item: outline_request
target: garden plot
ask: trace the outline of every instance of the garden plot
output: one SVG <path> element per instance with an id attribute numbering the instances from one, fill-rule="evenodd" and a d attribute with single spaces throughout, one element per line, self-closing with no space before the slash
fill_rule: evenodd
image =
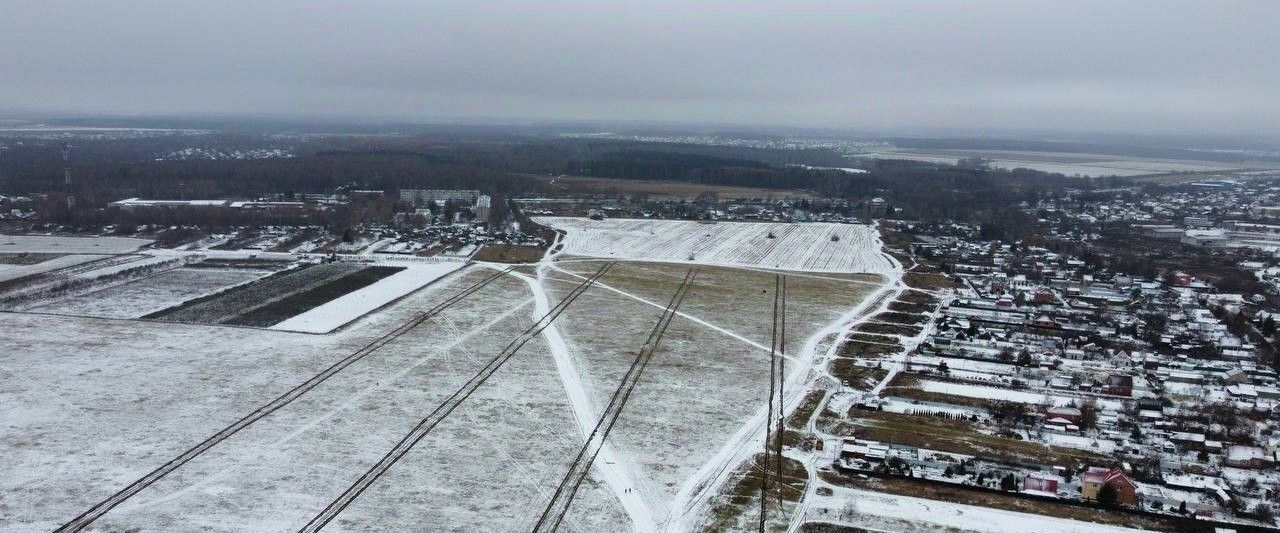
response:
<path id="1" fill-rule="evenodd" d="M 404 270 L 403 267 L 369 266 L 292 293 L 246 312 L 224 322 L 228 324 L 262 327 L 268 327 L 324 304 L 334 299 L 365 288 Z"/>
<path id="2" fill-rule="evenodd" d="M 22 252 L 64 254 L 118 254 L 132 252 L 154 241 L 142 239 L 115 237 L 73 237 L 51 236 L 26 236 L 0 235 L 0 253 L 18 253 Z"/>
<path id="3" fill-rule="evenodd" d="M 535 217 L 536 222 L 566 231 L 563 250 L 565 254 L 605 258 L 771 268 L 799 271 L 887 273 L 892 265 L 879 253 L 879 242 L 874 227 L 865 225 L 822 223 L 751 223 L 729 222 L 708 223 L 670 220 L 624 219 L 593 220 L 582 218 L 551 217 Z"/>
<path id="4" fill-rule="evenodd" d="M 177 268 L 151 276 L 83 294 L 28 308 L 27 311 L 80 316 L 129 319 L 141 317 L 226 288 L 248 282 L 269 274 L 271 270 L 240 268 Z"/>
<path id="5" fill-rule="evenodd" d="M 108 255 L 82 254 L 59 255 L 55 254 L 40 254 L 44 259 L 38 262 L 20 261 L 0 261 L 0 283 L 83 264 L 109 257 Z"/>
<path id="6" fill-rule="evenodd" d="M 1047 401 L 1055 405 L 1067 405 L 1082 402 L 1083 398 L 1024 390 L 1015 390 L 985 386 L 927 380 L 920 380 L 920 387 L 926 391 L 989 400 L 1000 400 L 1028 404 L 1041 404 Z M 1097 402 L 1098 406 L 1111 411 L 1123 411 L 1123 402 L 1118 400 L 1098 398 Z"/>
<path id="7" fill-rule="evenodd" d="M 94 322 L 92 329 L 84 319 L 30 315 L 0 315 L 0 342 L 22 348 L 1 356 L 0 381 L 0 454 L 6 457 L 6 476 L 0 476 L 0 531 L 50 530 L 204 438 L 427 307 L 488 274 L 474 271 L 451 276 L 329 336 L 136 321 Z M 427 412 L 531 322 L 532 307 L 525 283 L 504 277 L 340 373 L 291 404 L 210 450 L 104 516 L 95 526 L 106 531 L 295 531 L 344 489 Z M 557 466 L 575 453 L 579 440 L 555 367 L 542 340 L 535 339 L 332 524 L 334 530 L 408 531 L 430 524 L 433 531 L 527 531 L 563 473 Z M 625 530 L 627 521 L 610 495 L 589 478 L 573 505 L 581 514 L 566 521 L 564 531 Z"/>
<path id="8" fill-rule="evenodd" d="M 829 496 L 810 496 L 814 500 L 806 514 L 814 520 L 873 531 L 929 532 L 938 531 L 967 531 L 989 533 L 1112 533 L 1133 532 L 1141 530 L 979 506 L 827 485 L 834 492 Z"/>
<path id="9" fill-rule="evenodd" d="M 360 264 L 340 262 L 314 265 L 306 265 L 261 279 L 251 284 L 243 285 L 205 299 L 190 302 L 179 307 L 148 316 L 160 320 L 189 323 L 270 326 L 329 300 L 311 302 L 310 298 L 295 307 L 289 299 L 327 286 L 348 276 L 357 274 L 369 267 Z M 328 295 L 331 299 L 369 284 L 350 287 L 347 291 Z M 290 307 L 280 313 L 274 313 L 281 306 Z"/>
<path id="10" fill-rule="evenodd" d="M 618 463 L 638 474 L 640 493 L 659 525 L 673 518 L 668 507 L 688 478 L 717 454 L 725 443 L 765 405 L 768 396 L 769 354 L 774 277 L 773 273 L 704 266 L 656 352 L 608 440 L 619 451 Z M 619 263 L 593 289 L 582 296 L 557 322 L 595 409 L 605 406 L 688 267 L 661 263 Z M 788 353 L 798 357 L 808 338 L 852 308 L 878 286 L 875 276 L 815 277 L 788 277 Z M 563 295 L 578 278 L 551 269 L 547 283 L 553 294 Z M 560 262 L 555 266 L 580 276 L 596 270 L 597 262 Z M 573 508 L 568 516 L 582 516 Z M 800 368 L 793 361 L 787 368 Z"/>
<path id="11" fill-rule="evenodd" d="M 113 255 L 99 260 L 63 268 L 38 275 L 6 282 L 0 290 L 0 309 L 11 311 L 22 311 L 54 301 L 88 293 L 179 267 L 186 262 L 184 258 L 171 256 L 131 255 Z"/>
<path id="12" fill-rule="evenodd" d="M 274 325 L 271 329 L 316 333 L 327 333 L 427 285 L 464 266 L 463 262 L 443 262 L 439 263 L 409 264 L 405 269 L 371 285 L 339 297 Z"/>

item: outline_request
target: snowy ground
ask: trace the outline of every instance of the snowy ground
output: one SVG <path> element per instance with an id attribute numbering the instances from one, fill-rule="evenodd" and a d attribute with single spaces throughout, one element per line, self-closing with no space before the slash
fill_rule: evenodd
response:
<path id="1" fill-rule="evenodd" d="M 875 229 L 865 225 L 822 223 L 761 223 L 729 222 L 707 223 L 671 220 L 623 219 L 592 220 L 583 218 L 551 217 L 535 217 L 536 222 L 567 231 L 564 252 L 570 255 L 653 261 L 775 268 L 797 271 L 884 273 L 891 266 L 879 255 Z"/>
<path id="2" fill-rule="evenodd" d="M 107 318 L 138 318 L 179 304 L 183 302 L 270 274 L 269 270 L 237 268 L 177 268 L 154 275 L 29 308 L 25 311 Z"/>
<path id="3" fill-rule="evenodd" d="M 0 313 L 0 342 L 19 347 L 0 358 L 0 404 L 5 406 L 0 444 L 17 473 L 0 481 L 0 531 L 48 530 L 381 333 L 484 274 L 473 267 L 359 320 L 336 334 L 320 336 L 266 330 Z M 292 531 L 299 527 L 391 446 L 419 418 L 539 314 L 534 286 L 552 303 L 592 264 L 568 261 L 564 273 L 547 267 L 544 281 L 507 277 L 327 381 L 299 400 L 211 450 L 106 515 L 99 524 L 107 529 Z M 478 393 L 331 525 L 335 530 L 409 530 L 426 523 L 450 531 L 527 530 L 563 474 L 582 436 L 582 418 L 592 421 L 598 412 L 579 410 L 565 390 L 577 388 L 593 407 L 602 405 L 628 359 L 640 345 L 678 282 L 681 266 L 625 263 L 579 300 L 561 320 L 564 336 L 549 349 L 550 335 L 529 344 Z M 614 435 L 616 478 L 603 459 L 571 506 L 565 530 L 590 531 L 661 527 L 676 491 L 763 402 L 768 322 L 759 320 L 770 300 L 771 274 L 710 268 L 705 271 L 636 392 Z M 875 285 L 871 277 L 848 276 L 792 282 L 794 346 Z M 575 362 L 583 375 L 580 384 L 565 381 Z M 600 327 L 601 308 L 607 308 L 614 327 Z M 762 313 L 734 313 L 734 309 L 761 308 Z"/>
<path id="4" fill-rule="evenodd" d="M 49 530 L 359 346 L 482 275 L 474 269 L 411 295 L 333 335 L 318 336 L 268 330 L 0 313 L 0 342 L 17 348 L 0 355 L 0 443 L 8 474 L 0 477 L 0 531 Z M 293 404 L 229 439 L 106 515 L 99 523 L 105 530 L 184 531 L 294 531 L 350 483 L 422 416 L 530 322 L 532 301 L 524 283 L 508 277 L 349 368 Z M 530 343 L 481 391 L 330 526 L 335 530 L 411 530 L 428 523 L 437 531 L 525 530 L 562 473 L 547 457 L 568 458 L 577 448 L 576 432 L 554 364 L 541 343 Z M 625 519 L 609 494 L 585 485 L 574 507 L 584 514 L 565 523 L 572 532 L 606 530 Z"/>
<path id="5" fill-rule="evenodd" d="M 443 262 L 439 263 L 420 263 L 406 264 L 404 270 L 361 289 L 347 294 L 272 326 L 271 329 L 313 333 L 327 333 L 414 291 L 419 289 L 464 266 L 462 262 Z"/>
<path id="6" fill-rule="evenodd" d="M 697 248 L 698 260 L 739 265 L 703 267 L 561 526 L 564 531 L 693 531 L 725 477 L 762 446 L 774 277 L 769 261 L 808 271 L 788 273 L 787 402 L 793 407 L 815 381 L 839 334 L 883 307 L 900 286 L 900 268 L 880 254 L 873 230 L 853 225 L 776 226 L 775 249 L 756 249 L 769 224 L 676 225 L 660 233 L 667 244 L 639 250 L 655 262 L 620 262 L 328 526 L 330 531 L 529 531 L 686 271 L 681 255 Z M 296 323 L 319 330 L 354 316 L 362 316 L 331 334 L 313 335 L 280 330 L 11 313 L 0 313 L 0 358 L 0 452 L 7 475 L 0 476 L 0 532 L 50 530 L 280 394 L 503 265 L 473 265 L 446 276 L 457 264 L 421 263 L 422 270 L 362 296 L 332 301 Z M 173 472 L 103 516 L 95 526 L 105 531 L 295 531 L 359 477 L 421 419 L 602 262 L 564 253 L 506 275 Z M 974 524 L 1023 517 L 952 506 L 925 519 L 927 524 L 969 526 Z M 882 514 L 886 520 L 932 508 L 884 502 L 902 498 L 854 493 L 864 514 Z M 122 284 L 112 300 L 138 313 L 144 290 Z M 1025 531 L 1083 531 L 1092 526 L 1051 522 L 1048 530 L 1023 521 Z M 701 242 L 704 228 L 716 228 L 727 243 Z M 440 280 L 416 291 L 412 286 L 433 275 Z M 847 231 L 831 242 L 830 231 Z"/>
<path id="7" fill-rule="evenodd" d="M 0 264 L 0 282 L 11 280 L 73 266 L 87 263 L 108 257 L 108 255 L 88 254 L 73 254 L 50 258 L 41 262 L 27 265 L 17 264 Z"/>
<path id="8" fill-rule="evenodd" d="M 1137 531 L 1132 529 L 990 508 L 831 486 L 827 485 L 835 493 L 830 497 L 810 496 L 815 500 L 810 506 L 810 515 L 813 520 L 864 528 L 875 531 L 935 531 L 939 530 L 993 533 L 1115 533 Z"/>
<path id="9" fill-rule="evenodd" d="M 769 273 L 707 266 L 701 270 L 676 320 L 672 323 L 609 439 L 620 462 L 638 482 L 635 490 L 643 500 L 641 512 L 659 529 L 676 524 L 685 510 L 671 507 L 681 489 L 768 401 L 768 366 L 774 275 Z M 600 281 L 602 290 L 590 290 L 558 323 L 592 407 L 606 404 L 686 270 L 685 266 L 655 263 L 621 263 Z M 788 282 L 788 352 L 799 352 L 806 339 L 856 305 L 880 284 L 876 276 L 835 276 L 829 277 L 793 277 Z M 546 275 L 554 293 L 563 294 L 582 276 L 600 266 L 598 261 L 585 262 L 570 260 L 555 264 Z M 601 310 L 607 310 L 607 322 L 601 323 Z"/>
<path id="10" fill-rule="evenodd" d="M 84 254 L 116 254 L 132 252 L 152 242 L 150 240 L 120 237 L 73 237 L 51 236 L 26 236 L 0 235 L 0 253 L 17 253 L 21 252 L 40 253 Z"/>
<path id="11" fill-rule="evenodd" d="M 1070 396 L 1032 391 L 1024 391 L 975 385 L 927 380 L 921 380 L 920 385 L 924 391 L 943 393 L 974 398 L 994 400 L 1003 400 L 1028 404 L 1041 404 L 1047 401 L 1055 405 L 1069 405 L 1073 403 L 1079 404 L 1083 399 Z M 1096 400 L 1099 406 L 1115 411 L 1123 410 L 1123 402 L 1118 400 L 1100 398 Z"/>

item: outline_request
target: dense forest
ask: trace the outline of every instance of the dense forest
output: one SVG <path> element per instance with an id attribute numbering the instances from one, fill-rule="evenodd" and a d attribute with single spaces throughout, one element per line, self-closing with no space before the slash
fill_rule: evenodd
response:
<path id="1" fill-rule="evenodd" d="M 116 139 L 74 138 L 68 163 L 81 209 L 91 210 L 122 198 L 253 198 L 270 194 L 329 193 L 342 186 L 391 192 L 404 188 L 467 188 L 483 190 L 499 199 L 555 191 L 540 176 L 565 174 L 623 179 L 668 180 L 705 184 L 810 191 L 823 197 L 846 199 L 855 204 L 878 196 L 891 204 L 891 215 L 909 219 L 970 221 L 983 224 L 992 237 L 1013 238 L 1029 225 L 1025 213 L 1010 206 L 1061 195 L 1067 188 L 1083 189 L 1112 186 L 1114 180 L 1083 180 L 1028 170 L 1001 170 L 951 167 L 913 161 L 852 159 L 829 149 L 792 150 L 553 137 L 504 133 L 448 132 L 417 135 L 292 135 L 249 133 L 172 134 Z M 63 139 L 0 140 L 0 194 L 62 192 Z M 222 158 L 174 158 L 173 154 L 197 149 L 227 156 Z M 234 158 L 240 151 L 275 150 L 276 156 L 264 158 Z M 868 172 L 855 175 L 832 167 L 854 166 Z"/>

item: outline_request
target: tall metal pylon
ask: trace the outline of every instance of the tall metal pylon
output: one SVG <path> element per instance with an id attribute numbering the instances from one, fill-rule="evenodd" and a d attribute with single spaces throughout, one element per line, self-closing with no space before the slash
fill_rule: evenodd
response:
<path id="1" fill-rule="evenodd" d="M 75 199 L 72 181 L 72 176 L 71 169 L 69 164 L 72 146 L 68 143 L 64 143 L 62 150 L 62 156 L 64 163 L 64 190 L 69 218 L 75 206 Z"/>

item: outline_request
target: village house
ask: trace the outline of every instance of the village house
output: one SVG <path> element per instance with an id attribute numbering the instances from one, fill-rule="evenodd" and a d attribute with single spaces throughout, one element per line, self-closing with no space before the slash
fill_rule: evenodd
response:
<path id="1" fill-rule="evenodd" d="M 1087 500 L 1097 501 L 1104 487 L 1110 487 L 1113 491 L 1115 504 L 1133 506 L 1139 502 L 1138 488 L 1135 482 L 1118 467 L 1109 469 L 1098 467 L 1090 467 L 1081 478 L 1081 490 L 1083 497 Z"/>

